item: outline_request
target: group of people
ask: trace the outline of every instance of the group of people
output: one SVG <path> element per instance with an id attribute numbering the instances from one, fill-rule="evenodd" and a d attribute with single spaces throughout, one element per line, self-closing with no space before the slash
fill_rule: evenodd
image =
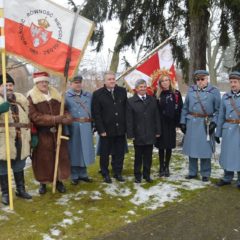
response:
<path id="1" fill-rule="evenodd" d="M 87 167 L 95 161 L 95 154 L 93 140 L 93 132 L 97 131 L 99 138 L 98 144 L 100 159 L 100 169 L 104 182 L 111 184 L 112 180 L 109 169 L 110 157 L 113 176 L 118 182 L 124 182 L 125 180 L 122 174 L 124 162 L 124 156 L 127 150 L 127 138 L 132 140 L 135 154 L 134 161 L 134 174 L 136 183 L 141 183 L 142 179 L 149 183 L 153 181 L 151 177 L 152 154 L 154 146 L 158 148 L 159 158 L 159 177 L 170 177 L 169 167 L 172 151 L 176 146 L 176 128 L 179 127 L 184 134 L 183 145 L 183 153 L 189 157 L 189 172 L 186 179 L 198 178 L 198 159 L 200 159 L 200 173 L 204 182 L 209 180 L 211 172 L 211 157 L 215 150 L 215 142 L 219 143 L 222 137 L 220 163 L 224 170 L 224 177 L 216 185 L 221 186 L 231 184 L 235 171 L 239 172 L 237 185 L 240 189 L 240 162 L 238 158 L 240 151 L 240 133 L 239 129 L 240 119 L 240 72 L 233 72 L 229 74 L 230 91 L 222 96 L 222 100 L 218 89 L 209 83 L 209 73 L 205 70 L 197 70 L 194 74 L 195 85 L 190 86 L 183 105 L 181 93 L 173 87 L 169 72 L 165 72 L 160 77 L 156 94 L 152 96 L 147 93 L 148 89 L 147 82 L 143 79 L 138 79 L 135 83 L 135 94 L 128 98 L 126 89 L 117 85 L 114 72 L 109 71 L 104 74 L 104 86 L 91 93 L 84 91 L 82 87 L 82 76 L 78 75 L 70 80 L 70 86 L 65 95 L 65 109 L 64 114 L 60 115 L 61 95 L 57 90 L 49 85 L 49 75 L 45 72 L 38 72 L 33 74 L 34 87 L 28 92 L 27 97 L 14 91 L 14 79 L 7 73 L 7 102 L 3 97 L 2 75 L 0 81 L 0 183 L 2 194 L 2 203 L 8 205 L 9 201 L 4 118 L 4 112 L 9 111 L 9 120 L 11 155 L 11 164 L 16 184 L 16 196 L 26 199 L 33 198 L 25 191 L 24 170 L 27 156 L 31 155 L 33 172 L 36 179 L 40 184 L 39 189 L 39 194 L 45 194 L 47 190 L 47 184 L 53 182 L 56 150 L 58 125 L 63 124 L 63 134 L 70 139 L 62 138 L 60 149 L 56 189 L 61 193 L 67 192 L 63 182 L 71 176 L 71 184 L 76 185 L 81 181 L 89 182 L 93 180 L 88 176 Z"/>

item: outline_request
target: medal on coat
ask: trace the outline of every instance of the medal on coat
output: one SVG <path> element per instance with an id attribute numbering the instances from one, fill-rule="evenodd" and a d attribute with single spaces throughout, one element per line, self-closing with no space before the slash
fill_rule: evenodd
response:
<path id="1" fill-rule="evenodd" d="M 50 130 L 51 133 L 56 133 L 57 131 L 56 127 L 51 127 Z"/>

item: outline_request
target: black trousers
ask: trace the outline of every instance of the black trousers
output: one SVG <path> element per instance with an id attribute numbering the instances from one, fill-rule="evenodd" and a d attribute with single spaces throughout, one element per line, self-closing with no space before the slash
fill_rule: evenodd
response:
<path id="1" fill-rule="evenodd" d="M 125 135 L 121 136 L 107 137 L 100 137 L 100 166 L 103 177 L 109 175 L 109 168 L 108 170 L 109 162 L 109 157 L 111 154 L 112 158 L 111 165 L 112 165 L 113 173 L 115 175 L 121 175 L 123 167 L 125 149 L 126 141 Z"/>
<path id="2" fill-rule="evenodd" d="M 143 174 L 143 178 L 149 178 L 150 176 L 151 167 L 152 163 L 152 159 L 153 145 L 134 145 L 135 153 L 134 170 L 134 174 L 136 179 L 141 179 L 141 178 Z M 143 165 L 143 173 L 142 175 L 141 171 Z"/>

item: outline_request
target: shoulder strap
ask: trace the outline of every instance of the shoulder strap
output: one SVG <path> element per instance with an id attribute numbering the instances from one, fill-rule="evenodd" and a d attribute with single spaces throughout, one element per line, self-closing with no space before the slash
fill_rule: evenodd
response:
<path id="1" fill-rule="evenodd" d="M 236 113 L 237 113 L 238 117 L 240 117 L 240 111 L 237 109 L 235 101 L 234 102 L 233 97 L 231 97 L 230 99 L 229 97 L 231 105 Z"/>
<path id="2" fill-rule="evenodd" d="M 80 97 L 76 96 L 74 96 L 75 102 L 79 104 L 80 104 L 80 105 L 83 109 L 88 115 L 90 118 L 91 116 L 91 114 L 89 110 L 85 104 L 80 100 Z"/>
<path id="3" fill-rule="evenodd" d="M 198 91 L 196 91 L 196 95 L 199 103 L 203 112 L 203 113 L 207 115 L 207 113 L 201 101 Z"/>

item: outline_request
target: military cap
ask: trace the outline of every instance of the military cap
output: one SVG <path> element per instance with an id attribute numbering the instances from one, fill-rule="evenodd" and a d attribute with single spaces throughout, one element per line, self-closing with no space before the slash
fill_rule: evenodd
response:
<path id="1" fill-rule="evenodd" d="M 209 76 L 209 72 L 206 70 L 197 70 L 194 72 L 194 76 L 200 75 Z"/>
<path id="2" fill-rule="evenodd" d="M 11 83 L 15 84 L 14 80 L 7 72 L 6 77 L 6 81 L 7 83 Z M 3 76 L 1 73 L 0 78 L 0 85 L 4 84 L 3 83 Z"/>
<path id="3" fill-rule="evenodd" d="M 78 81 L 82 82 L 83 78 L 81 75 L 78 75 L 76 76 L 69 81 L 73 82 Z"/>
<path id="4" fill-rule="evenodd" d="M 229 74 L 229 79 L 236 79 L 240 80 L 240 72 L 238 71 L 234 71 Z"/>

